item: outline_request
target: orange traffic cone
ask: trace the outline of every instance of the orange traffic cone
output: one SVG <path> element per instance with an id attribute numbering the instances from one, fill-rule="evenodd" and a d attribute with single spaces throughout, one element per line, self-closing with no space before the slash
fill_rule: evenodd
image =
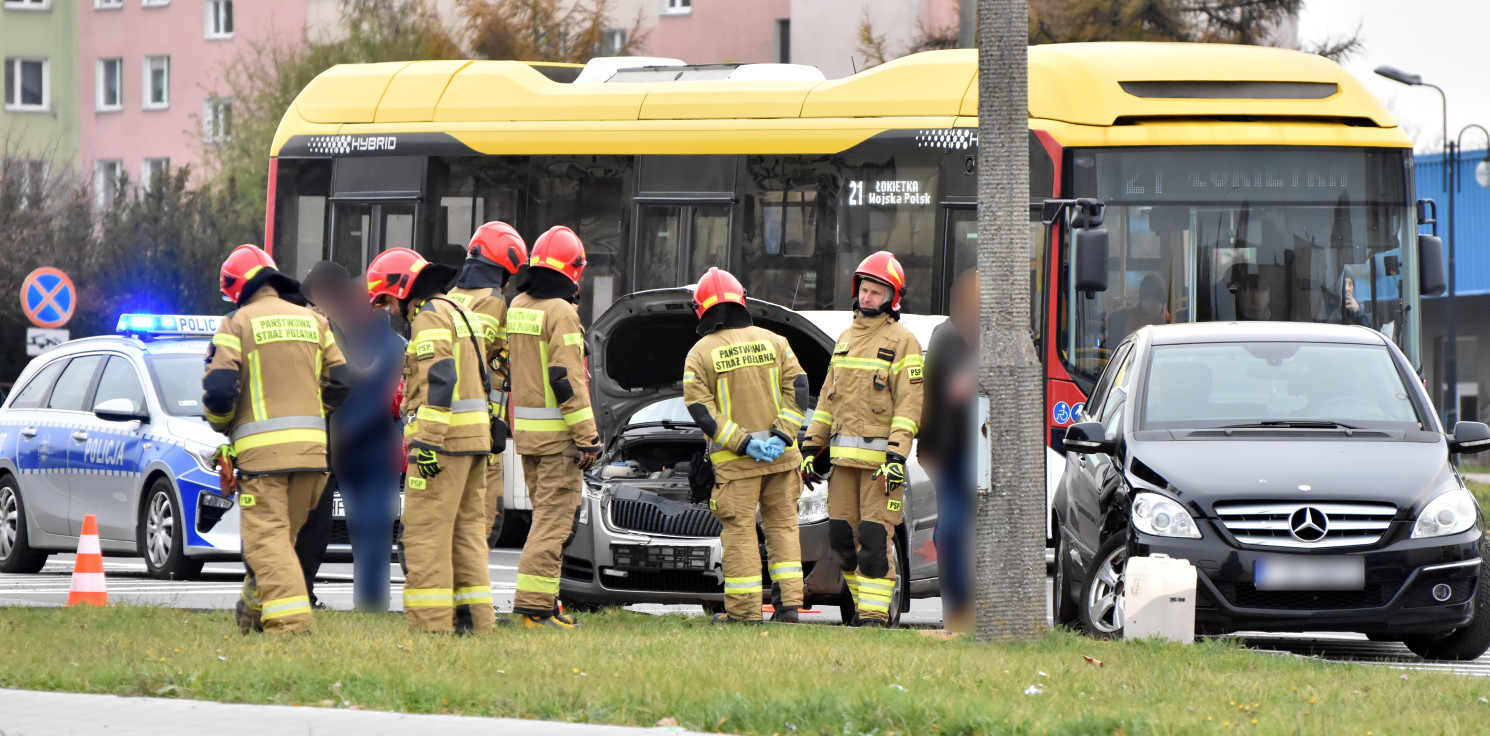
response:
<path id="1" fill-rule="evenodd" d="M 108 606 L 108 600 L 103 563 L 95 516 L 86 515 L 83 523 L 67 605 L 72 606 L 82 604 Z"/>

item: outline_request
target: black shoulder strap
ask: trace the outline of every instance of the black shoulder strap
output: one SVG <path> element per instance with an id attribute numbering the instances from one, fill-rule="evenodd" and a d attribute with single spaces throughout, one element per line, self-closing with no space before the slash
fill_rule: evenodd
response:
<path id="1" fill-rule="evenodd" d="M 452 306 L 468 328 L 468 336 L 472 344 L 477 363 L 480 369 L 482 383 L 486 394 L 483 398 L 489 398 L 492 391 L 492 385 L 484 354 L 476 337 L 476 333 L 463 309 L 459 304 L 445 296 L 432 296 L 430 300 L 440 300 Z"/>

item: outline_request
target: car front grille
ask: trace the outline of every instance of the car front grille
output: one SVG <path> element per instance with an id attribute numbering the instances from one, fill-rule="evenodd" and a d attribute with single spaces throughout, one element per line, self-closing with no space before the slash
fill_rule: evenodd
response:
<path id="1" fill-rule="evenodd" d="M 1229 603 L 1240 608 L 1284 610 L 1343 610 L 1381 607 L 1389 600 L 1396 587 L 1373 583 L 1367 585 L 1361 590 L 1337 591 L 1323 591 L 1257 590 L 1253 584 L 1222 584 L 1218 586 Z"/>
<path id="2" fill-rule="evenodd" d="M 683 537 L 703 538 L 720 536 L 723 527 L 708 509 L 691 507 L 674 514 L 667 514 L 658 505 L 642 501 L 618 498 L 611 498 L 609 505 L 609 520 L 612 527 L 619 530 Z"/>
<path id="3" fill-rule="evenodd" d="M 605 588 L 614 590 L 680 593 L 723 593 L 723 583 L 715 575 L 689 571 L 624 571 L 624 576 L 615 573 L 614 568 L 603 568 L 599 579 Z"/>
<path id="4" fill-rule="evenodd" d="M 1216 504 L 1215 511 L 1219 521 L 1242 545 L 1312 549 L 1363 546 L 1376 543 L 1389 528 L 1398 508 L 1390 504 L 1322 502 L 1318 503 L 1279 502 L 1275 503 L 1234 503 Z"/>
<path id="5" fill-rule="evenodd" d="M 329 544 L 334 545 L 350 545 L 350 537 L 347 525 L 344 519 L 336 518 L 332 522 Z M 391 544 L 396 547 L 401 530 L 401 521 L 395 520 L 392 529 Z"/>

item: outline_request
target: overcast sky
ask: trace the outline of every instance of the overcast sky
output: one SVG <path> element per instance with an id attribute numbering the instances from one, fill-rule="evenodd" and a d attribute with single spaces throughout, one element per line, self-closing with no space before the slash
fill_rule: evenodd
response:
<path id="1" fill-rule="evenodd" d="M 1342 64 L 1384 102 L 1396 118 L 1413 136 L 1420 150 L 1441 150 L 1441 105 L 1439 95 L 1432 88 L 1404 86 L 1373 74 L 1373 69 L 1384 64 L 1412 73 L 1442 88 L 1448 97 L 1449 137 L 1454 138 L 1465 124 L 1476 123 L 1490 128 L 1490 66 L 1485 62 L 1490 44 L 1490 3 L 1485 0 L 1305 0 L 1299 19 L 1299 38 L 1304 45 L 1330 37 L 1348 36 L 1359 24 L 1364 50 Z M 1466 150 L 1486 148 L 1484 135 L 1472 129 L 1463 138 Z"/>

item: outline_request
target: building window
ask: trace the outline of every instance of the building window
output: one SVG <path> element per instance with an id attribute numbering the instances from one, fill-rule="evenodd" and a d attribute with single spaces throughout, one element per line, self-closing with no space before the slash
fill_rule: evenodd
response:
<path id="1" fill-rule="evenodd" d="M 49 61 L 42 59 L 31 59 L 7 58 L 4 63 L 5 87 L 5 109 L 13 111 L 45 111 L 49 109 L 50 99 Z"/>
<path id="2" fill-rule="evenodd" d="M 121 184 L 124 171 L 122 160 L 100 160 L 95 163 L 95 174 L 94 185 L 99 209 L 106 210 L 113 206 Z"/>
<path id="3" fill-rule="evenodd" d="M 117 111 L 122 109 L 122 58 L 106 58 L 98 60 L 97 67 L 97 110 L 102 111 Z"/>
<path id="4" fill-rule="evenodd" d="M 166 177 L 169 173 L 169 157 L 159 157 L 157 158 L 147 158 L 143 160 L 141 184 L 148 191 L 152 190 L 157 177 Z"/>
<path id="5" fill-rule="evenodd" d="M 123 5 L 123 0 L 94 0 L 94 9 L 122 9 Z"/>
<path id="6" fill-rule="evenodd" d="M 776 22 L 776 61 L 779 63 L 790 63 L 790 25 L 791 21 L 788 17 L 787 19 L 778 19 Z"/>
<path id="7" fill-rule="evenodd" d="M 3 4 L 3 8 L 7 10 L 46 10 L 50 9 L 50 0 L 4 0 Z"/>
<path id="8" fill-rule="evenodd" d="M 144 109 L 164 109 L 169 107 L 170 56 L 146 56 L 144 62 Z"/>
<path id="9" fill-rule="evenodd" d="M 232 127 L 232 99 L 212 97 L 207 99 L 204 104 L 202 120 L 203 124 L 203 141 L 208 142 L 223 142 L 231 139 Z"/>
<path id="10" fill-rule="evenodd" d="M 233 0 L 207 0 L 205 7 L 205 37 L 209 39 L 230 39 L 233 35 Z"/>
<path id="11" fill-rule="evenodd" d="M 601 50 L 603 55 L 614 56 L 620 55 L 626 47 L 628 33 L 626 29 L 609 29 L 604 31 Z"/>
<path id="12" fill-rule="evenodd" d="M 661 14 L 685 14 L 691 12 L 691 0 L 662 0 Z"/>

